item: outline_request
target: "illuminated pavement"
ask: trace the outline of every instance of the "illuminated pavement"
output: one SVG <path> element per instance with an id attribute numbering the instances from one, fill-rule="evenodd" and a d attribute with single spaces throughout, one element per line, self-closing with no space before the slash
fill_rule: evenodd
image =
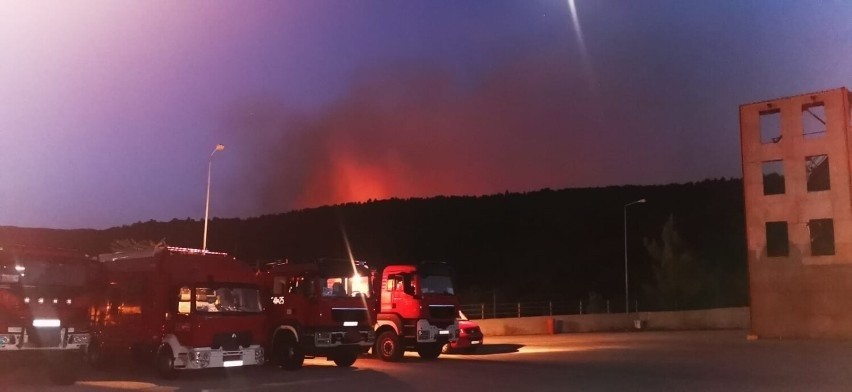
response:
<path id="1" fill-rule="evenodd" d="M 304 369 L 293 372 L 285 372 L 270 367 L 186 372 L 177 381 L 160 381 L 149 371 L 87 371 L 75 386 L 55 387 L 28 368 L 5 368 L 0 390 L 19 391 L 103 391 L 107 390 L 146 391 L 362 391 L 370 390 L 434 391 L 564 391 L 568 390 L 649 391 L 852 391 L 852 342 L 810 341 L 746 341 L 744 331 L 716 331 L 712 332 L 650 332 L 595 334 L 568 334 L 549 336 L 487 337 L 482 352 L 472 355 L 446 355 L 435 361 L 424 361 L 409 353 L 401 363 L 388 363 L 368 358 L 359 359 L 352 369 L 341 369 L 323 360 L 307 360 Z"/>

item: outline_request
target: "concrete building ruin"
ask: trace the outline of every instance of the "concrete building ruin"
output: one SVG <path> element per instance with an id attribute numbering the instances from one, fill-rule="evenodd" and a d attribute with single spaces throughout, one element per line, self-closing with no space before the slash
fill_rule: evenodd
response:
<path id="1" fill-rule="evenodd" d="M 740 105 L 740 123 L 751 305 L 751 333 L 761 338 L 798 337 L 831 338 L 852 338 L 852 175 L 852 138 L 850 122 L 850 94 L 846 87 L 749 104 Z"/>

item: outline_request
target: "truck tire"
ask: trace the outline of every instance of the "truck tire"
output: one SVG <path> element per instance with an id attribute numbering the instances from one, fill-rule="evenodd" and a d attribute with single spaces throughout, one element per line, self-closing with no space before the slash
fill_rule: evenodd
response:
<path id="1" fill-rule="evenodd" d="M 376 342 L 376 347 L 374 351 L 382 360 L 390 362 L 396 362 L 401 360 L 404 354 L 404 350 L 400 343 L 400 339 L 394 331 L 386 331 L 381 333 Z"/>
<path id="2" fill-rule="evenodd" d="M 170 347 L 166 346 L 162 346 L 157 352 L 155 359 L 155 368 L 159 377 L 169 380 L 177 379 L 178 374 L 178 370 L 174 368 L 174 356 Z"/>
<path id="3" fill-rule="evenodd" d="M 49 377 L 52 383 L 59 385 L 71 385 L 75 383 L 79 377 L 80 363 L 83 356 L 68 353 L 64 353 L 56 356 L 50 363 L 50 368 Z"/>
<path id="4" fill-rule="evenodd" d="M 302 367 L 304 360 L 304 354 L 294 336 L 289 333 L 283 333 L 283 335 L 276 338 L 273 354 L 277 365 L 284 370 L 297 370 Z"/>
<path id="5" fill-rule="evenodd" d="M 431 360 L 438 358 L 441 353 L 443 346 L 443 344 L 435 342 L 437 343 L 422 343 L 417 345 L 417 351 L 419 355 L 422 359 Z"/>
<path id="6" fill-rule="evenodd" d="M 360 352 L 360 348 L 348 348 L 344 349 L 340 349 L 339 351 L 333 358 L 334 363 L 339 367 L 349 367 L 355 363 Z"/>
<path id="7" fill-rule="evenodd" d="M 103 346 L 97 341 L 93 341 L 88 348 L 85 356 L 85 360 L 89 367 L 96 369 L 104 369 L 109 367 L 110 363 L 104 352 Z"/>

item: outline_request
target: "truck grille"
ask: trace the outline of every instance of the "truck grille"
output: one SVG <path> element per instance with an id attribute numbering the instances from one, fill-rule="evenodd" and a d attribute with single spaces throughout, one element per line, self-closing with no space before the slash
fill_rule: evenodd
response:
<path id="1" fill-rule="evenodd" d="M 58 327 L 41 327 L 37 328 L 33 327 L 34 328 L 28 328 L 27 332 L 28 336 L 28 345 L 35 347 L 57 347 L 61 345 L 61 329 Z"/>
<path id="2" fill-rule="evenodd" d="M 332 319 L 337 322 L 351 321 L 364 322 L 368 320 L 367 313 L 367 308 L 332 308 Z"/>
<path id="3" fill-rule="evenodd" d="M 456 310 L 454 306 L 450 305 L 429 305 L 429 312 L 430 318 L 437 319 L 456 319 Z"/>
<path id="4" fill-rule="evenodd" d="M 431 320 L 430 324 L 437 327 L 441 329 L 446 329 L 450 327 L 448 326 L 454 325 L 454 321 L 446 320 Z"/>
<path id="5" fill-rule="evenodd" d="M 230 332 L 218 333 L 214 335 L 212 345 L 211 343 L 211 348 L 216 349 L 221 348 L 226 351 L 235 351 L 241 348 L 245 348 L 250 346 L 252 341 L 252 334 L 248 331 L 241 331 L 239 332 Z"/>

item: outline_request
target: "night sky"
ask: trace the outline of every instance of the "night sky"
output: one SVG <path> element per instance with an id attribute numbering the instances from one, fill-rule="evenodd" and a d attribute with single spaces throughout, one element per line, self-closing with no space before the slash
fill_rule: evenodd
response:
<path id="1" fill-rule="evenodd" d="M 561 0 L 405 1 L 82 1 L 40 2 L 7 0 L 0 5 L 0 225 L 60 228 L 104 228 L 141 221 L 203 218 L 208 157 L 218 142 L 227 147 L 213 157 L 211 216 L 244 218 L 339 202 L 414 196 L 463 195 L 622 184 L 659 184 L 741 176 L 738 119 L 739 104 L 852 85 L 852 1 L 651 1 Z"/>

